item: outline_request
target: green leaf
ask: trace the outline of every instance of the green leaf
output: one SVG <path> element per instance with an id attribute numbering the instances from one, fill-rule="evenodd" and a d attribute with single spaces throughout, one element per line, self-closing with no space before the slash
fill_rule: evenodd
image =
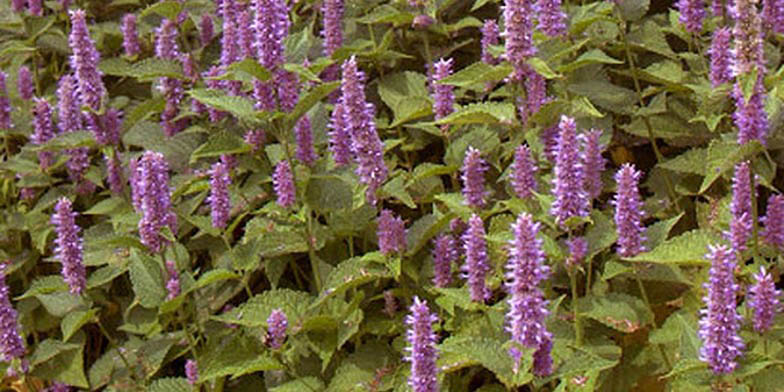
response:
<path id="1" fill-rule="evenodd" d="M 60 275 L 46 275 L 48 276 L 39 277 L 34 280 L 33 281 L 27 291 L 22 295 L 16 298 L 16 300 L 21 300 L 26 298 L 35 297 L 42 294 L 49 294 L 57 292 L 63 292 L 68 290 L 68 286 Z"/>
<path id="2" fill-rule="evenodd" d="M 655 83 L 660 83 L 674 85 L 679 88 L 684 89 L 686 88 L 680 84 L 686 79 L 688 75 L 677 62 L 666 60 L 652 64 L 641 71 L 641 76 L 646 79 Z"/>
<path id="3" fill-rule="evenodd" d="M 94 147 L 96 143 L 92 133 L 87 131 L 76 131 L 74 132 L 68 132 L 59 134 L 42 145 L 33 147 L 31 150 L 36 151 L 56 151 L 81 147 Z"/>
<path id="4" fill-rule="evenodd" d="M 511 360 L 502 341 L 485 337 L 473 336 L 454 336 L 448 338 L 437 347 L 440 354 L 439 363 L 442 372 L 449 373 L 467 366 L 480 365 L 493 372 L 504 385 L 509 388 L 525 385 L 533 379 L 533 375 L 529 370 L 532 363 L 531 352 L 522 357 L 519 370 L 514 369 L 515 362 Z"/>
<path id="5" fill-rule="evenodd" d="M 438 83 L 452 85 L 457 87 L 468 88 L 475 86 L 479 89 L 484 90 L 486 82 L 499 82 L 508 76 L 513 70 L 512 64 L 506 63 L 494 66 L 482 62 L 476 62 L 438 81 Z"/>
<path id="6" fill-rule="evenodd" d="M 203 140 L 200 135 L 194 133 L 184 132 L 179 133 L 171 137 L 166 137 L 163 133 L 160 124 L 147 121 L 140 121 L 123 135 L 123 142 L 128 145 L 132 145 L 141 147 L 146 150 L 156 151 L 163 154 L 172 169 L 177 170 L 183 169 L 187 166 L 191 153 L 200 145 Z"/>
<path id="7" fill-rule="evenodd" d="M 82 326 L 95 320 L 99 310 L 94 308 L 86 311 L 81 310 L 69 313 L 64 317 L 61 323 L 61 329 L 63 337 L 63 341 L 68 341 Z"/>
<path id="8" fill-rule="evenodd" d="M 652 20 L 649 19 L 639 28 L 630 32 L 627 38 L 631 47 L 647 50 L 665 56 L 678 62 L 678 56 L 670 47 L 662 28 Z M 642 2 L 646 2 L 649 0 L 632 0 L 623 4 L 634 4 Z"/>
<path id="9" fill-rule="evenodd" d="M 564 64 L 558 67 L 557 70 L 562 73 L 569 73 L 581 67 L 592 64 L 623 64 L 623 61 L 618 60 L 609 56 L 599 49 L 592 49 L 580 55 L 576 60 Z"/>
<path id="10" fill-rule="evenodd" d="M 164 18 L 171 20 L 176 20 L 182 9 L 182 4 L 177 1 L 171 1 L 167 1 L 157 2 L 143 10 L 140 15 L 141 18 L 145 18 L 153 13 L 159 15 Z"/>
<path id="11" fill-rule="evenodd" d="M 203 274 L 198 280 L 192 289 L 197 290 L 206 287 L 211 284 L 217 282 L 228 280 L 237 279 L 241 276 L 234 272 L 222 268 L 218 268 L 209 271 Z"/>
<path id="12" fill-rule="evenodd" d="M 220 132 L 213 135 L 203 144 L 196 149 L 191 155 L 190 162 L 193 163 L 200 159 L 204 158 L 215 157 L 227 154 L 239 154 L 251 151 L 250 150 L 250 146 L 239 137 L 228 132 Z"/>
<path id="13" fill-rule="evenodd" d="M 155 80 L 161 77 L 167 77 L 176 79 L 185 80 L 186 76 L 183 74 L 181 64 L 177 61 L 158 58 L 148 58 L 135 63 L 129 63 L 122 58 L 112 57 L 101 61 L 99 68 L 103 73 L 108 75 L 130 77 L 145 81 Z"/>
<path id="14" fill-rule="evenodd" d="M 231 375 L 233 379 L 243 375 L 260 371 L 280 370 L 284 367 L 275 359 L 254 339 L 236 334 L 232 334 L 227 340 L 218 344 L 206 351 L 199 364 L 199 381 L 203 383 L 219 377 Z"/>
<path id="15" fill-rule="evenodd" d="M 585 237 L 589 245 L 588 254 L 589 258 L 608 248 L 617 241 L 617 235 L 615 226 L 610 218 L 603 213 L 597 210 L 593 210 L 590 217 L 594 224 L 588 226 Z"/>
<path id="16" fill-rule="evenodd" d="M 246 98 L 242 97 L 228 95 L 220 90 L 198 88 L 187 91 L 190 96 L 203 104 L 208 105 L 216 109 L 228 112 L 240 119 L 247 122 L 255 124 L 259 122 L 259 118 L 255 109 L 253 102 Z"/>
<path id="17" fill-rule="evenodd" d="M 765 149 L 756 139 L 739 146 L 733 141 L 723 140 L 712 143 L 709 147 L 705 163 L 706 169 L 706 175 L 698 193 L 702 194 L 722 175 L 727 172 L 734 169 L 735 165 L 743 161 L 748 160 Z"/>
<path id="18" fill-rule="evenodd" d="M 601 118 L 605 116 L 591 103 L 589 99 L 583 96 L 584 97 L 576 97 L 571 101 L 572 109 L 575 114 L 597 118 Z"/>
<path id="19" fill-rule="evenodd" d="M 393 197 L 401 202 L 408 207 L 412 209 L 416 209 L 417 205 L 411 197 L 407 190 L 405 188 L 405 180 L 403 175 L 398 175 L 387 182 L 382 188 L 382 192 Z"/>
<path id="20" fill-rule="evenodd" d="M 301 377 L 269 389 L 270 392 L 300 392 L 309 391 L 316 392 L 323 391 L 325 387 L 324 382 L 317 378 L 312 376 L 308 376 L 304 377 Z"/>
<path id="21" fill-rule="evenodd" d="M 526 60 L 527 64 L 531 66 L 537 73 L 546 79 L 553 79 L 563 77 L 551 69 L 547 63 L 542 59 L 537 57 L 533 57 Z"/>
<path id="22" fill-rule="evenodd" d="M 275 290 L 269 290 L 254 296 L 246 302 L 228 312 L 218 315 L 213 316 L 212 318 L 223 322 L 250 327 L 266 327 L 266 321 L 273 309 L 281 308 L 286 314 L 290 325 L 297 325 L 304 317 L 306 311 L 310 305 L 312 298 L 308 293 L 286 289 L 277 289 Z"/>
<path id="23" fill-rule="evenodd" d="M 89 386 L 87 378 L 84 372 L 83 356 L 85 336 L 84 334 L 80 334 L 75 337 L 75 343 L 63 343 L 52 339 L 48 339 L 40 343 L 37 347 L 30 360 L 33 369 L 31 375 L 47 380 L 56 380 L 65 383 L 69 385 L 87 389 Z"/>
<path id="24" fill-rule="evenodd" d="M 436 124 L 455 124 L 453 125 L 482 123 L 495 124 L 512 124 L 515 119 L 515 106 L 509 103 L 489 102 L 481 102 L 479 103 L 473 103 L 460 108 L 453 113 L 437 121 Z"/>
<path id="25" fill-rule="evenodd" d="M 247 59 L 230 64 L 228 68 L 227 67 L 227 72 L 243 72 L 261 81 L 267 81 L 271 79 L 271 73 L 265 68 L 256 60 L 251 58 L 245 58 Z"/>
<path id="26" fill-rule="evenodd" d="M 647 12 L 650 6 L 650 0 L 629 0 L 621 2 L 616 4 L 621 13 L 622 18 L 626 21 L 630 22 L 635 21 L 643 17 Z"/>
<path id="27" fill-rule="evenodd" d="M 550 376 L 556 379 L 570 379 L 575 376 L 581 376 L 588 372 L 599 371 L 611 368 L 615 366 L 619 363 L 621 356 L 621 348 L 613 345 L 576 347 L 571 345 L 559 347 L 555 345 L 553 355 L 564 359 L 564 362 L 559 366 L 555 368 L 555 372 Z"/>
<path id="28" fill-rule="evenodd" d="M 395 25 L 411 25 L 414 19 L 414 15 L 408 12 L 403 12 L 388 4 L 382 4 L 375 8 L 368 14 L 355 20 L 359 23 L 369 24 L 386 23 L 392 23 Z"/>
<path id="29" fill-rule="evenodd" d="M 646 249 L 654 249 L 664 241 L 668 236 L 673 227 L 678 223 L 685 213 L 681 212 L 680 214 L 669 219 L 659 221 L 648 227 L 645 231 L 645 235 L 647 238 L 645 244 Z"/>
<path id="30" fill-rule="evenodd" d="M 435 199 L 444 203 L 450 211 L 462 219 L 462 220 L 467 221 L 472 216 L 473 212 L 470 207 L 468 207 L 462 194 L 454 193 L 449 193 L 447 194 L 440 194 L 435 196 Z"/>
<path id="31" fill-rule="evenodd" d="M 603 109 L 620 114 L 631 114 L 634 109 L 634 105 L 636 101 L 636 94 L 631 90 L 600 79 L 594 79 L 571 83 L 567 87 L 570 92 L 579 96 L 585 96 L 595 105 Z"/>
<path id="32" fill-rule="evenodd" d="M 421 74 L 408 71 L 387 75 L 380 79 L 378 83 L 378 91 L 379 95 L 386 105 L 394 112 L 395 119 L 389 127 L 395 127 L 405 122 L 426 116 L 432 113 L 432 104 L 425 86 L 426 82 L 426 77 Z"/>
<path id="33" fill-rule="evenodd" d="M 293 127 L 300 118 L 319 102 L 327 96 L 340 85 L 340 81 L 333 81 L 335 82 L 322 83 L 311 89 L 304 95 L 300 97 L 296 105 L 289 115 L 287 115 L 287 121 L 290 127 Z"/>
<path id="34" fill-rule="evenodd" d="M 308 206 L 316 211 L 324 213 L 349 208 L 352 206 L 353 194 L 351 186 L 347 183 L 338 177 L 312 177 L 307 185 L 307 189 L 305 194 Z"/>
<path id="35" fill-rule="evenodd" d="M 150 385 L 148 391 L 151 392 L 192 392 L 194 387 L 189 384 L 187 379 L 181 377 L 179 378 L 171 378 L 167 377 L 157 379 Z"/>
<path id="36" fill-rule="evenodd" d="M 338 264 L 329 274 L 323 285 L 324 288 L 318 299 L 316 304 L 322 303 L 328 298 L 338 296 L 350 289 L 382 278 L 388 278 L 393 276 L 392 271 L 383 264 L 385 257 L 378 252 L 371 252 L 362 256 L 350 258 Z"/>
<path id="37" fill-rule="evenodd" d="M 697 147 L 689 149 L 683 153 L 673 158 L 658 164 L 657 166 L 665 169 L 677 172 L 693 174 L 704 176 L 706 175 L 706 169 L 705 165 L 708 155 L 708 148 L 695 148 Z"/>
<path id="38" fill-rule="evenodd" d="M 611 292 L 600 296 L 589 295 L 580 298 L 579 303 L 580 313 L 585 316 L 616 330 L 627 333 L 633 333 L 648 324 L 653 320 L 653 316 L 641 299 L 622 293 Z"/>
<path id="39" fill-rule="evenodd" d="M 648 262 L 666 264 L 673 264 L 696 265 L 701 266 L 710 264 L 705 258 L 707 251 L 707 246 L 721 243 L 722 239 L 719 235 L 712 231 L 701 229 L 697 229 L 682 234 L 665 241 L 660 245 L 648 252 L 645 252 L 630 258 L 625 258 L 626 260 L 638 262 Z"/>
<path id="40" fill-rule="evenodd" d="M 159 306 L 163 301 L 167 293 L 164 284 L 164 278 L 159 264 L 154 258 L 132 249 L 129 267 L 129 274 L 133 290 L 142 307 L 153 308 Z"/>

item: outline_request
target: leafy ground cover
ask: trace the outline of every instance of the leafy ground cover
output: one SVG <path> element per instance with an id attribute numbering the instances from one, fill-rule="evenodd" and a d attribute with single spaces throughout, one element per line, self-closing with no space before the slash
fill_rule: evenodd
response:
<path id="1" fill-rule="evenodd" d="M 74 1 L 0 0 L 0 207 L 0 347 L 4 387 L 18 391 L 416 391 L 772 391 L 784 382 L 782 334 L 778 284 L 784 237 L 782 182 L 781 57 L 784 5 L 780 0 L 701 1 L 417 0 L 404 1 L 148 0 Z"/>

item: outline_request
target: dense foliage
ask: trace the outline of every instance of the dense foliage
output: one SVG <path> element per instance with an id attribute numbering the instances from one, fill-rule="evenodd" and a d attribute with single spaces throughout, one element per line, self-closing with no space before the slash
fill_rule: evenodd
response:
<path id="1" fill-rule="evenodd" d="M 14 390 L 207 391 L 641 391 L 777 391 L 784 382 L 784 350 L 777 284 L 784 241 L 784 178 L 776 168 L 783 160 L 781 51 L 784 29 L 784 1 L 776 0 L 583 1 L 539 0 L 413 0 L 405 1 L 281 0 L 0 0 L 0 261 L 0 349 L 5 386 Z"/>

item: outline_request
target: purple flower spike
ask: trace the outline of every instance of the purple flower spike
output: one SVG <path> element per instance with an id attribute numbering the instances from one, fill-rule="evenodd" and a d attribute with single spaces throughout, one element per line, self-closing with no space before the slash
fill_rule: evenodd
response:
<path id="1" fill-rule="evenodd" d="M 542 240 L 536 237 L 542 224 L 534 221 L 532 216 L 527 213 L 521 213 L 511 227 L 513 239 L 509 241 L 506 280 L 507 278 L 506 288 L 508 293 L 513 294 L 526 292 L 536 289 L 540 283 L 548 278 L 551 269 L 545 264 L 545 254 L 542 249 Z"/>
<path id="2" fill-rule="evenodd" d="M 697 34 L 702 30 L 703 20 L 706 14 L 703 1 L 701 0 L 678 0 L 676 6 L 680 13 L 679 22 L 684 25 L 685 30 L 693 34 Z"/>
<path id="3" fill-rule="evenodd" d="M 364 90 L 364 73 L 358 69 L 355 57 L 351 58 L 345 61 L 342 67 L 343 75 L 341 90 L 342 97 L 339 105 L 343 106 L 344 116 L 347 132 L 352 138 L 351 150 L 358 163 L 356 173 L 361 183 L 368 186 L 366 194 L 366 199 L 371 205 L 375 205 L 377 200 L 376 192 L 386 180 L 388 176 L 388 171 L 383 158 L 383 144 L 377 132 L 375 122 L 375 108 L 373 104 L 366 101 Z"/>
<path id="4" fill-rule="evenodd" d="M 277 89 L 279 110 L 286 112 L 291 112 L 297 104 L 299 98 L 300 84 L 297 75 L 292 72 L 287 71 L 283 69 L 279 69 L 276 73 L 275 80 L 275 84 Z"/>
<path id="5" fill-rule="evenodd" d="M 738 334 L 741 326 L 742 318 L 736 311 L 736 294 L 739 288 L 734 278 L 734 270 L 736 266 L 734 252 L 723 245 L 709 247 L 707 258 L 711 261 L 710 280 L 704 286 L 707 290 L 707 294 L 703 298 L 706 308 L 701 309 L 698 334 L 703 344 L 700 350 L 699 358 L 708 364 L 715 374 L 722 374 L 731 373 L 737 366 L 736 358 L 741 355 L 746 345 Z"/>
<path id="6" fill-rule="evenodd" d="M 383 209 L 380 214 L 378 221 L 377 235 L 379 248 L 384 255 L 389 255 L 393 253 L 401 254 L 405 252 L 406 248 L 405 224 L 400 217 L 395 217 L 391 210 Z"/>
<path id="7" fill-rule="evenodd" d="M 139 225 L 139 231 L 142 243 L 153 253 L 158 253 L 166 242 L 165 237 L 159 233 L 164 226 L 169 226 L 172 231 L 176 233 L 176 217 L 171 210 L 171 193 L 169 186 L 168 164 L 161 153 L 147 151 L 131 167 L 132 171 L 130 180 L 133 205 L 138 213 L 142 215 Z"/>
<path id="8" fill-rule="evenodd" d="M 166 136 L 170 137 L 180 131 L 184 125 L 179 121 L 173 121 L 179 113 L 179 105 L 183 97 L 183 90 L 182 81 L 178 79 L 166 77 L 159 78 L 159 84 L 158 88 L 164 97 L 166 102 L 165 108 L 161 114 L 161 125 Z M 176 41 L 178 32 L 176 23 L 164 18 L 156 32 L 156 40 L 155 51 L 158 58 L 170 60 L 178 60 L 181 55 Z"/>
<path id="9" fill-rule="evenodd" d="M 17 76 L 17 84 L 19 96 L 24 100 L 28 100 L 32 99 L 34 92 L 34 86 L 30 69 L 26 65 L 19 68 Z"/>
<path id="10" fill-rule="evenodd" d="M 284 208 L 288 208 L 294 205 L 295 201 L 295 186 L 291 166 L 287 160 L 281 160 L 276 166 L 273 175 L 273 183 L 275 192 L 277 195 L 277 204 Z"/>
<path id="11" fill-rule="evenodd" d="M 107 168 L 107 182 L 112 193 L 116 195 L 122 194 L 124 186 L 124 182 L 122 171 L 122 164 L 119 158 L 119 152 L 115 150 L 112 156 L 106 155 L 104 156 Z"/>
<path id="12" fill-rule="evenodd" d="M 526 98 L 525 115 L 522 115 L 524 122 L 531 116 L 539 112 L 542 106 L 548 102 L 546 87 L 546 81 L 543 76 L 538 73 L 531 66 L 526 66 L 524 71 L 526 94 Z"/>
<path id="13" fill-rule="evenodd" d="M 208 198 L 210 205 L 213 228 L 225 228 L 230 217 L 230 197 L 228 187 L 231 182 L 228 166 L 220 161 L 212 165 L 212 168 L 210 172 L 211 176 L 210 183 L 210 194 Z"/>
<path id="14" fill-rule="evenodd" d="M 552 205 L 551 214 L 556 217 L 556 221 L 563 227 L 570 217 L 583 217 L 588 215 L 588 201 L 584 186 L 585 170 L 580 160 L 579 155 L 575 120 L 566 116 L 562 116 L 559 126 L 559 133 L 554 170 L 553 189 L 555 200 Z"/>
<path id="15" fill-rule="evenodd" d="M 744 144 L 752 140 L 757 140 L 764 145 L 766 141 L 769 129 L 768 117 L 764 106 L 764 102 L 766 98 L 766 91 L 760 74 L 759 76 L 750 99 L 746 101 L 739 83 L 735 84 L 732 94 L 735 99 L 736 106 L 736 110 L 733 114 L 734 122 L 738 129 L 738 144 Z"/>
<path id="16" fill-rule="evenodd" d="M 91 38 L 87 27 L 86 16 L 84 10 L 75 10 L 70 11 L 71 21 L 71 32 L 69 38 L 69 45 L 73 53 L 70 59 L 70 64 L 77 81 L 77 96 L 79 96 L 81 102 L 81 106 L 87 106 L 93 110 L 99 111 L 101 107 L 102 101 L 107 92 L 101 79 L 102 74 L 98 69 L 98 65 L 100 61 L 100 54 L 97 50 Z M 97 137 L 100 133 L 91 128 Z"/>
<path id="17" fill-rule="evenodd" d="M 726 7 L 725 3 L 727 2 L 724 0 L 712 0 L 711 7 L 711 11 L 714 17 L 724 18 Z"/>
<path id="18" fill-rule="evenodd" d="M 479 302 L 483 302 L 489 298 L 491 294 L 490 290 L 485 286 L 485 279 L 491 268 L 489 262 L 487 251 L 487 243 L 485 237 L 485 231 L 483 221 L 479 215 L 473 214 L 468 223 L 468 227 L 462 236 L 464 250 L 466 259 L 461 269 L 462 277 L 467 280 L 472 301 Z"/>
<path id="19" fill-rule="evenodd" d="M 44 144 L 55 136 L 52 120 L 52 112 L 51 107 L 45 99 L 41 98 L 35 98 L 33 110 L 33 133 L 30 138 L 32 144 L 40 145 Z M 54 163 L 54 156 L 52 151 L 40 151 L 38 154 L 40 168 L 44 170 Z"/>
<path id="20" fill-rule="evenodd" d="M 490 49 L 491 46 L 498 45 L 500 36 L 499 28 L 495 20 L 490 19 L 485 21 L 481 30 L 482 35 L 481 44 L 481 58 L 483 62 L 489 65 L 496 65 L 499 63 L 499 59 L 491 54 Z"/>
<path id="21" fill-rule="evenodd" d="M 332 113 L 331 120 L 329 125 L 330 129 L 329 134 L 330 140 L 329 147 L 336 165 L 341 166 L 349 164 L 352 160 L 351 145 L 348 125 L 345 118 L 345 108 L 341 103 L 336 104 Z"/>
<path id="22" fill-rule="evenodd" d="M 322 5 L 321 11 L 323 15 L 323 27 L 321 34 L 324 39 L 324 48 L 323 52 L 325 57 L 331 57 L 336 50 L 342 46 L 343 40 L 343 36 L 342 27 L 344 11 L 344 0 L 325 0 Z"/>
<path id="23" fill-rule="evenodd" d="M 760 236 L 768 243 L 779 248 L 784 248 L 784 195 L 771 195 L 768 200 L 767 207 L 766 216 L 760 219 L 764 226 L 764 228 Z"/>
<path id="24" fill-rule="evenodd" d="M 733 56 L 734 61 L 733 70 L 735 76 L 750 73 L 754 68 L 758 69 L 760 74 L 765 74 L 764 43 L 764 36 L 762 32 L 762 21 L 757 9 L 757 1 L 745 0 L 741 0 L 732 2 L 731 13 L 735 20 L 733 31 L 733 39 L 734 43 Z"/>
<path id="25" fill-rule="evenodd" d="M 25 9 L 27 4 L 27 0 L 11 0 L 11 6 L 13 11 L 19 13 L 20 13 Z"/>
<path id="26" fill-rule="evenodd" d="M 484 174 L 488 169 L 486 163 L 481 157 L 481 151 L 469 145 L 463 163 L 462 172 L 463 188 L 462 192 L 465 199 L 465 203 L 469 206 L 475 208 L 480 208 L 484 207 L 486 202 L 485 197 L 486 193 L 484 188 L 485 182 Z"/>
<path id="27" fill-rule="evenodd" d="M 255 38 L 255 33 L 251 15 L 250 10 L 243 10 L 239 16 L 239 26 L 243 26 L 239 29 L 238 40 L 238 44 L 240 52 L 240 59 L 255 58 L 256 53 L 253 45 Z"/>
<path id="28" fill-rule="evenodd" d="M 724 83 L 731 81 L 733 76 L 731 67 L 732 59 L 732 53 L 730 49 L 730 41 L 731 33 L 728 27 L 723 27 L 715 30 L 712 37 L 711 45 L 708 51 L 711 59 L 710 68 L 710 78 L 712 86 L 716 87 Z"/>
<path id="29" fill-rule="evenodd" d="M 314 149 L 312 132 L 310 118 L 305 114 L 297 123 L 295 127 L 295 135 L 297 144 L 296 155 L 297 159 L 308 166 L 312 166 L 318 158 Z"/>
<path id="30" fill-rule="evenodd" d="M 291 23 L 288 16 L 289 10 L 285 0 L 253 0 L 252 3 L 256 11 L 256 18 L 254 24 L 254 28 L 256 32 L 256 39 L 257 57 L 265 68 L 273 70 L 285 63 L 283 40 L 288 36 L 289 28 Z"/>
<path id="31" fill-rule="evenodd" d="M 187 359 L 185 365 L 185 371 L 187 382 L 191 385 L 195 385 L 197 382 L 199 377 L 198 373 L 198 369 L 196 361 L 191 359 Z"/>
<path id="32" fill-rule="evenodd" d="M 514 191 L 516 196 L 523 199 L 532 196 L 533 192 L 537 187 L 535 175 L 538 169 L 536 163 L 533 158 L 530 149 L 527 145 L 521 145 L 516 149 L 509 179 L 511 186 Z"/>
<path id="33" fill-rule="evenodd" d="M 764 27 L 778 34 L 784 33 L 784 3 L 780 0 L 763 0 L 762 17 Z"/>
<path id="34" fill-rule="evenodd" d="M 171 300 L 178 296 L 181 291 L 179 275 L 176 264 L 173 260 L 167 260 L 165 264 L 166 270 L 167 270 L 168 278 L 166 285 L 167 293 L 167 300 Z"/>
<path id="35" fill-rule="evenodd" d="M 547 303 L 538 285 L 549 277 L 550 271 L 549 267 L 544 264 L 545 254 L 542 249 L 542 240 L 536 238 L 541 225 L 528 213 L 521 213 L 511 227 L 513 234 L 513 238 L 509 243 L 508 260 L 506 266 L 506 280 L 505 287 L 510 296 L 509 301 L 510 309 L 506 316 L 506 331 L 510 333 L 513 342 L 526 347 L 541 349 L 552 337 L 546 328 L 545 321 L 548 314 Z M 509 352 L 518 367 L 520 362 L 521 352 L 517 347 L 512 347 Z M 549 357 L 549 348 L 546 353 Z"/>
<path id="36" fill-rule="evenodd" d="M 59 382 L 54 382 L 51 386 L 44 391 L 47 392 L 70 392 L 71 388 L 66 384 Z"/>
<path id="37" fill-rule="evenodd" d="M 128 13 L 123 17 L 122 22 L 121 30 L 123 34 L 123 45 L 126 56 L 134 56 L 140 53 L 141 51 L 137 30 L 137 22 L 136 15 Z"/>
<path id="38" fill-rule="evenodd" d="M 28 9 L 31 15 L 38 16 L 40 16 L 39 17 L 43 15 L 43 7 L 42 0 L 28 0 Z"/>
<path id="39" fill-rule="evenodd" d="M 5 130 L 12 128 L 11 115 L 11 107 L 10 100 L 8 94 L 6 82 L 7 78 L 7 74 L 1 71 L 0 72 L 0 130 L 7 129 Z"/>
<path id="40" fill-rule="evenodd" d="M 209 13 L 203 13 L 200 19 L 199 28 L 199 34 L 201 45 L 204 47 L 208 45 L 212 39 L 214 35 L 214 28 L 213 21 Z"/>
<path id="41" fill-rule="evenodd" d="M 538 28 L 550 37 L 554 37 L 564 35 L 567 29 L 566 24 L 566 19 L 567 15 L 563 12 L 561 5 L 561 0 L 538 0 L 536 6 L 538 13 L 538 17 L 539 23 Z"/>
<path id="42" fill-rule="evenodd" d="M 533 28 L 534 4 L 532 0 L 505 0 L 504 10 L 505 26 L 505 30 L 503 34 L 505 38 L 506 54 L 507 60 L 513 65 L 515 72 L 511 78 L 514 80 L 519 80 L 523 78 L 525 69 L 527 65 L 526 61 L 536 54 L 537 50 L 533 42 Z"/>
<path id="43" fill-rule="evenodd" d="M 281 348 L 284 340 L 285 340 L 288 323 L 286 314 L 279 308 L 274 310 L 273 310 L 267 320 L 268 329 L 267 332 L 267 345 L 271 348 L 276 350 Z"/>
<path id="44" fill-rule="evenodd" d="M 453 60 L 450 58 L 446 60 L 442 58 L 442 59 L 434 64 L 433 87 L 433 98 L 434 102 L 433 109 L 436 120 L 442 119 L 452 113 L 454 110 L 455 97 L 453 92 L 454 86 L 446 84 L 442 84 L 437 82 L 452 74 L 452 70 Z"/>
<path id="45" fill-rule="evenodd" d="M 81 229 L 75 224 L 75 219 L 78 214 L 73 211 L 71 201 L 66 198 L 61 198 L 57 203 L 54 209 L 54 213 L 51 218 L 51 222 L 55 227 L 56 234 L 57 232 L 55 255 L 62 265 L 62 275 L 65 281 L 70 286 L 70 292 L 76 294 L 80 294 L 86 289 L 86 273 L 83 261 L 82 238 L 78 235 Z"/>
<path id="46" fill-rule="evenodd" d="M 603 146 L 599 143 L 602 132 L 601 130 L 592 129 L 581 136 L 583 143 L 582 160 L 585 174 L 584 185 L 590 204 L 590 201 L 596 198 L 601 194 L 602 188 L 601 174 L 605 167 L 606 162 L 602 155 Z"/>
<path id="47" fill-rule="evenodd" d="M 406 316 L 405 321 L 408 327 L 407 338 L 409 345 L 406 349 L 409 353 L 403 360 L 411 363 L 411 372 L 409 377 L 408 384 L 414 392 L 439 392 L 437 377 L 438 369 L 436 363 L 438 353 L 436 348 L 437 336 L 433 331 L 432 324 L 437 323 L 438 319 L 437 315 L 429 310 L 427 303 L 415 296 L 410 310 L 410 314 Z"/>
<path id="48" fill-rule="evenodd" d="M 642 222 L 644 216 L 643 205 L 638 188 L 642 173 L 636 170 L 633 164 L 627 164 L 621 166 L 615 176 L 615 180 L 617 184 L 617 192 L 612 203 L 615 207 L 615 221 L 618 237 L 618 253 L 623 257 L 632 257 L 646 250 L 643 244 L 645 240 L 644 231 L 645 229 Z"/>
<path id="49" fill-rule="evenodd" d="M 733 195 L 730 207 L 731 216 L 730 226 L 730 230 L 727 234 L 731 243 L 731 249 L 739 254 L 745 250 L 748 239 L 751 237 L 753 225 L 752 219 L 753 215 L 752 208 L 752 183 L 750 163 L 747 161 L 736 164 L 733 182 Z"/>
<path id="50" fill-rule="evenodd" d="M 771 275 L 767 273 L 764 267 L 761 267 L 759 273 L 754 275 L 756 283 L 749 289 L 747 303 L 753 312 L 753 324 L 754 330 L 760 333 L 764 333 L 772 327 L 774 318 L 779 309 L 781 291 L 777 289 Z"/>
<path id="51" fill-rule="evenodd" d="M 255 152 L 259 150 L 264 142 L 265 138 L 265 132 L 260 129 L 256 130 L 247 131 L 244 137 L 244 141 L 251 146 L 251 151 Z"/>
<path id="52" fill-rule="evenodd" d="M 457 260 L 458 256 L 457 244 L 453 237 L 447 234 L 442 234 L 435 238 L 432 254 L 434 273 L 433 284 L 437 287 L 446 287 L 452 282 L 451 269 L 452 263 Z"/>
<path id="53" fill-rule="evenodd" d="M 573 267 L 582 263 L 588 253 L 588 244 L 587 240 L 583 237 L 574 237 L 566 241 L 567 246 L 569 251 L 569 255 L 566 261 L 567 266 Z"/>
<path id="54" fill-rule="evenodd" d="M 72 75 L 66 74 L 60 80 L 57 91 L 58 105 L 58 126 L 61 132 L 72 132 L 82 129 L 82 119 L 78 99 L 76 92 L 77 85 L 75 80 Z M 67 151 L 70 156 L 67 166 L 69 177 L 71 180 L 77 183 L 81 181 L 89 164 L 88 148 L 84 148 L 69 149 Z"/>
<path id="55" fill-rule="evenodd" d="M 26 350 L 24 346 L 24 341 L 20 335 L 18 321 L 18 315 L 10 300 L 10 291 L 6 282 L 6 273 L 7 265 L 0 262 L 0 352 L 4 361 L 9 362 L 14 359 L 21 359 L 25 354 Z"/>
<path id="56" fill-rule="evenodd" d="M 236 0 L 224 0 L 221 6 L 223 22 L 223 34 L 221 40 L 221 47 L 220 66 L 227 67 L 231 64 L 239 60 L 240 54 L 238 25 L 237 27 L 239 15 L 236 14 Z"/>

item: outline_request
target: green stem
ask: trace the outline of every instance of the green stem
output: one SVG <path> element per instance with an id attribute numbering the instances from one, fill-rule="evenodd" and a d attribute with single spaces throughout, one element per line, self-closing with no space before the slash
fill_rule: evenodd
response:
<path id="1" fill-rule="evenodd" d="M 125 356 L 122 351 L 122 347 L 120 347 L 114 339 L 108 332 L 103 325 L 99 317 L 96 322 L 100 330 L 110 343 L 111 345 L 115 347 L 118 354 L 124 364 L 128 370 L 131 378 L 139 385 L 140 380 L 138 380 L 136 374 L 134 370 L 130 365 L 130 364 Z"/>
<path id="2" fill-rule="evenodd" d="M 583 327 L 580 319 L 578 305 L 577 277 L 577 273 L 576 268 L 569 268 L 570 286 L 571 284 L 572 303 L 573 313 L 576 338 L 576 346 L 581 347 L 583 343 Z"/>
<path id="3" fill-rule="evenodd" d="M 317 294 L 321 292 L 322 284 L 318 267 L 318 261 L 313 244 L 314 237 L 313 236 L 313 228 L 312 224 L 313 220 L 312 216 L 312 212 L 308 208 L 307 221 L 307 238 L 309 257 L 313 275 L 314 275 L 314 284 Z"/>
<path id="4" fill-rule="evenodd" d="M 619 30 L 623 42 L 625 55 L 627 60 L 634 84 L 640 108 L 645 107 L 642 91 L 637 72 L 638 72 L 631 52 L 629 42 L 626 33 L 625 23 Z M 656 142 L 656 137 L 649 119 L 648 116 L 641 116 L 647 128 L 647 135 L 650 142 L 658 163 L 663 162 L 664 158 Z M 677 194 L 669 177 L 665 175 L 663 178 L 667 187 L 667 190 L 671 200 L 674 204 L 677 198 Z M 622 21 L 619 15 L 618 19 Z"/>
<path id="5" fill-rule="evenodd" d="M 651 313 L 652 319 L 652 324 L 655 329 L 659 329 L 656 321 L 655 314 L 652 307 L 648 297 L 647 292 L 641 279 L 639 275 L 639 271 L 635 268 L 635 278 L 637 282 L 641 295 L 645 304 L 647 308 Z M 657 344 L 657 347 L 668 369 L 672 369 L 672 365 L 666 353 L 662 344 Z"/>
<path id="6" fill-rule="evenodd" d="M 586 293 L 591 293 L 592 279 L 592 257 L 590 257 L 586 259 Z"/>

